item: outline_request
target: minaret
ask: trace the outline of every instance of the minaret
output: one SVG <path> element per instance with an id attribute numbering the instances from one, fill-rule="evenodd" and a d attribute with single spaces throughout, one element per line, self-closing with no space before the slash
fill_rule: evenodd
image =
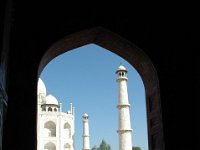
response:
<path id="1" fill-rule="evenodd" d="M 90 150 L 90 146 L 89 135 L 89 126 L 88 122 L 89 122 L 88 118 L 88 114 L 84 113 L 83 118 L 83 146 L 82 150 Z"/>
<path id="2" fill-rule="evenodd" d="M 130 114 L 129 109 L 130 105 L 128 100 L 127 83 L 128 78 L 126 76 L 127 72 L 128 72 L 124 66 L 120 65 L 116 73 L 118 75 L 117 79 L 118 85 L 118 106 L 117 104 L 119 118 L 118 123 L 118 128 L 119 144 L 119 150 L 132 150 L 132 132 L 130 120 Z"/>

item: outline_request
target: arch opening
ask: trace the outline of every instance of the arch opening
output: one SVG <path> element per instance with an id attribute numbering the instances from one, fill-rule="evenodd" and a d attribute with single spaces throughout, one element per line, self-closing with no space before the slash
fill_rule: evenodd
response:
<path id="1" fill-rule="evenodd" d="M 46 143 L 44 146 L 44 150 L 56 150 L 56 147 L 54 143 L 50 142 Z"/>
<path id="2" fill-rule="evenodd" d="M 71 150 L 71 148 L 70 144 L 66 143 L 64 146 L 64 150 Z"/>
<path id="3" fill-rule="evenodd" d="M 57 42 L 50 47 L 43 57 L 40 64 L 38 72 L 38 76 L 39 76 L 44 67 L 54 58 L 62 54 L 75 48 L 80 47 L 89 43 L 94 43 L 103 47 L 125 59 L 127 61 L 137 70 L 141 77 L 143 81 L 145 89 L 146 103 L 147 116 L 148 132 L 149 150 L 158 149 L 164 150 L 164 144 L 162 122 L 162 115 L 160 95 L 158 77 L 155 69 L 152 63 L 146 54 L 140 49 L 132 43 L 109 31 L 103 28 L 94 28 L 88 30 L 82 31 L 69 36 L 62 39 Z M 151 104 L 148 103 L 151 98 Z M 153 111 L 151 107 L 153 104 Z M 157 122 L 153 122 L 154 119 Z M 151 125 L 154 124 L 154 126 Z"/>
<path id="4" fill-rule="evenodd" d="M 64 126 L 64 135 L 66 135 L 66 137 L 71 138 L 71 127 L 69 123 L 65 123 Z"/>
<path id="5" fill-rule="evenodd" d="M 56 124 L 54 122 L 50 121 L 49 121 L 44 124 L 44 128 L 47 129 L 43 131 L 47 132 L 43 134 L 46 135 L 48 137 L 56 137 Z"/>

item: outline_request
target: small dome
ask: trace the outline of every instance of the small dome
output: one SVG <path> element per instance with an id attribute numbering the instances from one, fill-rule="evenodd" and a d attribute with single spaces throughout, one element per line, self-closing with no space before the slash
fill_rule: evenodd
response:
<path id="1" fill-rule="evenodd" d="M 88 114 L 86 113 L 84 113 L 83 117 L 88 117 Z"/>
<path id="2" fill-rule="evenodd" d="M 123 66 L 121 64 L 118 68 L 118 70 L 125 70 L 127 69 Z"/>
<path id="3" fill-rule="evenodd" d="M 39 77 L 38 82 L 37 91 L 37 95 L 42 94 L 44 94 L 46 97 L 46 88 L 44 83 Z"/>
<path id="4" fill-rule="evenodd" d="M 54 96 L 50 95 L 49 95 L 47 96 L 46 97 L 46 104 L 51 104 L 58 105 L 58 101 L 57 100 Z"/>
<path id="5" fill-rule="evenodd" d="M 116 73 L 120 71 L 123 71 L 128 72 L 124 66 L 122 65 L 120 65 L 117 70 Z"/>

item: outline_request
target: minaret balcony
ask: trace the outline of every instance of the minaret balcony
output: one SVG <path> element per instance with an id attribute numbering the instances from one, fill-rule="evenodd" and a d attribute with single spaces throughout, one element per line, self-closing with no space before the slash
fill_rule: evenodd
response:
<path id="1" fill-rule="evenodd" d="M 123 134 L 121 133 L 131 132 L 132 132 L 132 131 L 131 127 L 130 129 L 119 129 L 118 128 L 117 133 Z"/>
<path id="2" fill-rule="evenodd" d="M 124 108 L 128 107 L 129 109 L 130 105 L 131 104 L 120 104 L 116 106 L 118 107 L 116 108 L 120 108 L 118 109 L 123 108 Z"/>
<path id="3" fill-rule="evenodd" d="M 121 76 L 117 78 L 116 81 L 118 82 L 119 81 L 126 80 L 127 82 L 128 78 L 126 77 L 121 77 Z"/>

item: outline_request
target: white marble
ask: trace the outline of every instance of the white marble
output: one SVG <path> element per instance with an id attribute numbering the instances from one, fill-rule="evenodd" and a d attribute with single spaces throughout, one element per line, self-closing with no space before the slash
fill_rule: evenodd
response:
<path id="1" fill-rule="evenodd" d="M 129 111 L 130 105 L 128 100 L 128 96 L 127 83 L 128 79 L 126 75 L 128 71 L 127 71 L 125 67 L 121 65 L 116 72 L 117 76 L 118 90 L 118 106 L 117 104 L 118 112 L 118 129 L 119 145 L 119 150 L 132 150 L 132 131 L 130 119 L 130 109 Z"/>
<path id="2" fill-rule="evenodd" d="M 37 150 L 74 150 L 74 135 L 75 131 L 74 126 L 74 108 L 70 102 L 70 109 L 68 113 L 62 112 L 62 106 L 61 102 L 59 107 L 58 100 L 52 95 L 50 95 L 46 96 L 46 89 L 45 85 L 41 79 L 39 79 L 38 84 L 38 106 L 37 127 L 37 135 L 38 133 L 37 140 Z"/>
<path id="3" fill-rule="evenodd" d="M 89 137 L 90 139 L 89 132 L 89 117 L 87 113 L 84 113 L 83 118 L 83 146 L 82 150 L 90 150 L 90 140 Z"/>

